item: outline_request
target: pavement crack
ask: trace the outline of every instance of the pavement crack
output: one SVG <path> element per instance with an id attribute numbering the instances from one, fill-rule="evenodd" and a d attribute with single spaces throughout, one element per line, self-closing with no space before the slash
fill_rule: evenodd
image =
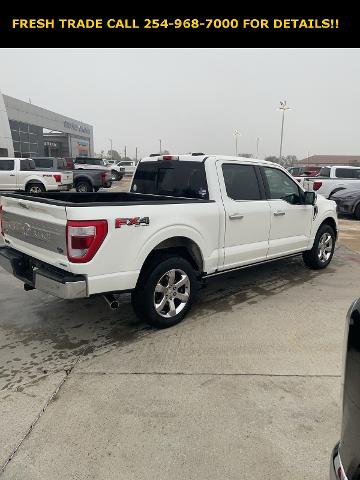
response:
<path id="1" fill-rule="evenodd" d="M 277 374 L 255 373 L 248 372 L 242 373 L 225 373 L 203 372 L 197 372 L 193 373 L 189 372 L 160 372 L 156 371 L 148 372 L 144 371 L 128 372 L 122 372 L 86 371 L 79 371 L 74 374 L 79 375 L 111 375 L 128 376 L 132 375 L 167 376 L 245 376 L 270 377 L 301 378 L 341 378 L 341 374 Z"/>
<path id="2" fill-rule="evenodd" d="M 36 416 L 23 436 L 20 441 L 12 451 L 5 461 L 0 467 L 0 476 L 3 474 L 7 466 L 14 457 L 24 442 L 28 437 L 42 416 L 58 394 L 60 390 L 79 361 L 84 352 L 82 351 L 71 366 L 65 367 L 63 370 L 65 375 L 48 398 L 38 414 Z"/>

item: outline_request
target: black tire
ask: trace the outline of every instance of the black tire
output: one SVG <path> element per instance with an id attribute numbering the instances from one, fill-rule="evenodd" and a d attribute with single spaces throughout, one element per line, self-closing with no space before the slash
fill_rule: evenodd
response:
<path id="1" fill-rule="evenodd" d="M 316 270 L 322 269 L 327 267 L 331 260 L 333 256 L 335 245 L 335 233 L 332 227 L 324 223 L 319 229 L 316 235 L 312 249 L 303 253 L 303 260 L 306 265 L 310 268 Z M 330 251 L 326 252 L 320 243 L 326 236 L 330 236 L 331 240 L 326 248 L 330 248 Z"/>
<path id="2" fill-rule="evenodd" d="M 360 202 L 356 207 L 354 211 L 354 215 L 357 220 L 360 220 Z"/>
<path id="3" fill-rule="evenodd" d="M 75 186 L 76 190 L 78 193 L 82 193 L 93 192 L 93 187 L 91 183 L 89 181 L 85 180 L 81 180 L 77 182 Z"/>
<path id="4" fill-rule="evenodd" d="M 112 178 L 113 181 L 117 181 L 121 180 L 120 174 L 116 170 L 112 170 L 111 172 Z"/>
<path id="5" fill-rule="evenodd" d="M 141 274 L 136 287 L 131 296 L 131 302 L 136 315 L 140 320 L 145 322 L 156 328 L 167 328 L 180 323 L 189 311 L 196 295 L 199 285 L 194 268 L 185 258 L 171 254 L 161 253 L 154 256 L 148 263 Z M 165 274 L 173 271 L 175 272 L 174 283 L 171 284 L 170 277 Z M 181 280 L 185 281 L 187 285 L 182 285 L 175 291 L 176 287 L 173 286 Z M 164 300 L 164 306 L 160 312 L 156 310 L 155 305 L 156 300 L 160 308 Z M 177 298 L 176 295 L 182 295 L 188 299 L 182 301 Z M 165 292 L 155 292 L 155 288 L 160 286 Z M 180 310 L 175 314 L 171 315 L 171 304 L 175 310 Z M 182 276 L 181 271 L 185 274 L 186 278 Z"/>
<path id="6" fill-rule="evenodd" d="M 45 186 L 42 183 L 38 182 L 34 182 L 27 184 L 25 189 L 27 193 L 35 193 L 33 194 L 45 192 L 46 190 Z"/>

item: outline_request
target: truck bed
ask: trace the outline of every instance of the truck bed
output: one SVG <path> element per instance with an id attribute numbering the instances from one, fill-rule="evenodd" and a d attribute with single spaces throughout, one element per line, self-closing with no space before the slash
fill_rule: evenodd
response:
<path id="1" fill-rule="evenodd" d="M 38 194 L 14 193 L 5 193 L 1 196 L 15 198 L 22 200 L 29 200 L 35 202 L 44 203 L 61 206 L 75 206 L 79 207 L 100 206 L 132 205 L 147 204 L 175 204 L 198 203 L 213 203 L 213 200 L 158 195 L 144 194 L 140 194 L 128 192 L 112 192 L 90 193 L 53 192 L 46 192 Z"/>

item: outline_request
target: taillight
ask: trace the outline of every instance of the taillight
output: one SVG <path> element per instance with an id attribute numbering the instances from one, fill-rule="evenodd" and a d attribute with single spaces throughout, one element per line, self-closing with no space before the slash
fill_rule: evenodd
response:
<path id="1" fill-rule="evenodd" d="M 53 176 L 56 182 L 59 183 L 61 182 L 61 174 L 53 174 Z"/>
<path id="2" fill-rule="evenodd" d="M 3 208 L 1 204 L 0 207 L 0 231 L 2 236 L 4 236 L 3 225 Z"/>
<path id="3" fill-rule="evenodd" d="M 66 230 L 67 248 L 67 253 L 69 261 L 73 263 L 85 263 L 90 261 L 94 256 L 103 242 L 108 232 L 108 224 L 106 220 L 86 221 L 71 221 L 73 220 L 67 222 Z"/>
<path id="4" fill-rule="evenodd" d="M 105 183 L 106 181 L 107 176 L 108 176 L 107 172 L 101 172 L 101 175 L 102 183 Z"/>
<path id="5" fill-rule="evenodd" d="M 322 182 L 320 181 L 314 181 L 313 184 L 313 190 L 316 191 L 322 186 Z"/>
<path id="6" fill-rule="evenodd" d="M 179 160 L 179 156 L 169 155 L 164 155 L 159 157 L 159 160 Z"/>

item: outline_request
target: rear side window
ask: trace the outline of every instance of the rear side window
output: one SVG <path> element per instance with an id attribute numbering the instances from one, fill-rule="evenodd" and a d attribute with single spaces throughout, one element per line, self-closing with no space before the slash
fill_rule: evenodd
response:
<path id="1" fill-rule="evenodd" d="M 36 168 L 36 166 L 34 160 L 30 159 L 21 159 L 20 162 L 20 171 L 28 171 L 35 170 Z"/>
<path id="2" fill-rule="evenodd" d="M 34 161 L 37 168 L 52 168 L 53 166 L 53 160 L 49 158 L 50 159 L 44 158 L 34 158 Z"/>
<path id="3" fill-rule="evenodd" d="M 202 162 L 180 161 L 166 161 L 146 162 L 140 163 L 136 171 L 131 189 L 131 191 L 137 193 L 162 195 L 191 198 L 209 199 L 208 190 L 204 165 Z"/>
<path id="4" fill-rule="evenodd" d="M 322 167 L 319 173 L 320 176 L 326 177 L 330 177 L 330 173 L 331 169 L 327 167 Z"/>
<path id="5" fill-rule="evenodd" d="M 60 170 L 66 170 L 67 168 L 67 163 L 65 159 L 57 159 L 57 169 Z"/>
<path id="6" fill-rule="evenodd" d="M 228 164 L 223 164 L 222 169 L 227 193 L 228 197 L 234 200 L 260 200 L 261 196 L 258 181 L 254 167 L 250 165 Z"/>
<path id="7" fill-rule="evenodd" d="M 0 171 L 13 171 L 14 169 L 14 160 L 0 160 Z"/>
<path id="8" fill-rule="evenodd" d="M 360 178 L 360 169 L 356 169 L 336 168 L 336 174 L 335 172 L 336 177 L 341 178 Z"/>

